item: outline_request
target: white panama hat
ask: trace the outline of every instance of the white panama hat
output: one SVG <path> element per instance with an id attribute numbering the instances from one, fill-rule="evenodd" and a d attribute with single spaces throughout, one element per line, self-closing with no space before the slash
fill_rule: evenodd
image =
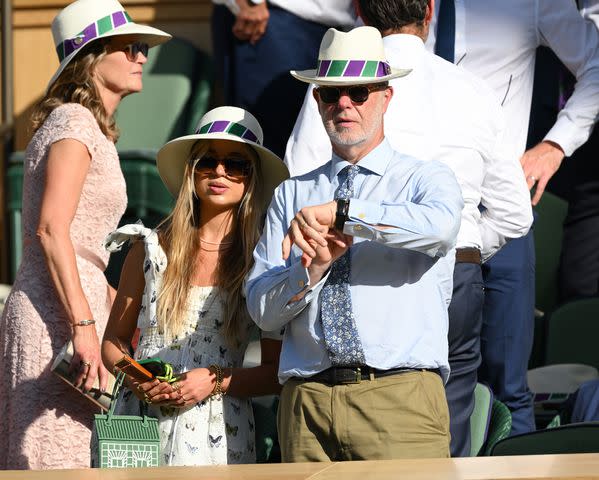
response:
<path id="1" fill-rule="evenodd" d="M 155 28 L 134 23 L 122 5 L 116 0 L 77 0 L 60 11 L 54 19 L 51 26 L 55 47 L 61 64 L 49 82 L 46 90 L 48 90 L 64 69 L 84 46 L 103 38 L 124 35 L 132 35 L 152 47 L 165 42 L 170 39 L 171 35 Z"/>
<path id="2" fill-rule="evenodd" d="M 392 67 L 387 63 L 381 36 L 377 29 L 367 26 L 355 28 L 347 33 L 331 28 L 324 35 L 320 45 L 317 68 L 303 71 L 290 71 L 291 75 L 301 81 L 326 86 L 368 84 L 384 82 L 394 78 L 402 77 L 410 73 L 411 69 L 397 69 Z"/>
<path id="3" fill-rule="evenodd" d="M 200 120 L 194 134 L 177 138 L 166 143 L 159 151 L 157 155 L 157 165 L 158 171 L 166 187 L 173 196 L 177 197 L 182 184 L 186 163 L 193 145 L 199 140 L 226 140 L 246 144 L 254 149 L 258 156 L 261 163 L 262 184 L 258 193 L 262 207 L 265 211 L 269 204 L 275 189 L 280 183 L 289 177 L 288 169 L 278 156 L 263 146 L 263 131 L 256 118 L 250 113 L 238 107 L 224 106 L 210 110 Z"/>

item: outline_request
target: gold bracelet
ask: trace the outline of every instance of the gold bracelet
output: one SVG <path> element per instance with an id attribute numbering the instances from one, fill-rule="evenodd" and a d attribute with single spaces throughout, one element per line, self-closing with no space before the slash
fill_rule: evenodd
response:
<path id="1" fill-rule="evenodd" d="M 222 390 L 223 374 L 223 370 L 220 366 L 215 364 L 210 364 L 209 369 L 213 369 L 216 377 L 215 385 L 213 390 L 210 396 L 223 396 L 227 393 Z"/>

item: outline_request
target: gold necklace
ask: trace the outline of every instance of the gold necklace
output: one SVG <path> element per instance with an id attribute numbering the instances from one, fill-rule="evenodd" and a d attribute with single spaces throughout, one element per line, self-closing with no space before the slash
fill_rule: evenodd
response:
<path id="1" fill-rule="evenodd" d="M 232 241 L 226 242 L 212 242 L 205 240 L 200 237 L 201 244 L 202 243 L 203 243 L 211 245 L 228 245 L 233 243 Z"/>
<path id="2" fill-rule="evenodd" d="M 204 251 L 209 252 L 217 252 L 231 248 L 228 246 L 224 246 L 220 248 L 213 249 L 209 249 L 204 247 L 200 244 L 199 248 Z M 217 243 L 216 245 L 218 245 Z"/>

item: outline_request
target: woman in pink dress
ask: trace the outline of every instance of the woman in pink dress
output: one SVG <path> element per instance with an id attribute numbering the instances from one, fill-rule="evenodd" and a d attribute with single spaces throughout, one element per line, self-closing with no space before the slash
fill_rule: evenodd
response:
<path id="1" fill-rule="evenodd" d="M 100 358 L 100 342 L 110 310 L 112 294 L 103 273 L 108 259 L 102 248 L 103 237 L 115 228 L 126 207 L 126 189 L 114 143 L 118 135 L 113 115 L 123 96 L 142 90 L 142 69 L 150 47 L 170 39 L 169 35 L 157 29 L 135 24 L 117 0 L 77 0 L 59 13 L 51 26 L 60 63 L 33 115 L 34 135 L 26 151 L 23 196 L 23 260 L 0 322 L 0 343 L 3 348 L 3 364 L 0 370 L 0 404 L 3 408 L 0 424 L 0 469 L 79 468 L 89 466 L 91 425 L 96 407 L 82 395 L 51 373 L 50 367 L 59 350 L 71 339 L 74 349 L 75 384 L 87 392 L 98 378 L 101 388 L 106 388 L 108 376 Z"/>

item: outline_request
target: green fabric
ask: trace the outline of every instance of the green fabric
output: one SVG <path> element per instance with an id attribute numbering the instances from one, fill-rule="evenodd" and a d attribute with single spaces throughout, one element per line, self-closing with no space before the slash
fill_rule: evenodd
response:
<path id="1" fill-rule="evenodd" d="M 557 304 L 557 295 L 558 291 L 557 280 L 563 233 L 563 224 L 567 211 L 568 205 L 566 201 L 550 193 L 545 192 L 535 210 L 538 214 L 534 226 L 534 234 L 536 261 L 535 277 L 536 291 L 536 298 L 535 307 L 545 313 L 551 312 Z"/>
<path id="2" fill-rule="evenodd" d="M 376 74 L 378 66 L 378 62 L 376 61 L 367 61 L 364 67 L 362 74 L 362 76 L 366 77 L 370 76 L 372 77 L 376 76 Z"/>
<path id="3" fill-rule="evenodd" d="M 546 428 L 548 429 L 557 427 L 561 426 L 561 418 L 559 414 L 553 418 L 547 426 Z"/>
<path id="4" fill-rule="evenodd" d="M 491 413 L 493 398 L 492 393 L 488 386 L 477 383 L 475 390 L 475 402 L 474 409 L 470 418 L 471 444 L 470 456 L 477 456 L 485 442 L 489 424 L 491 417 Z"/>
<path id="5" fill-rule="evenodd" d="M 599 297 L 581 300 L 573 301 L 563 305 L 551 314 L 548 325 L 546 364 L 577 363 L 588 365 L 599 369 L 599 350 L 596 345 L 599 337 Z"/>
<path id="6" fill-rule="evenodd" d="M 583 423 L 566 425 L 515 436 L 507 438 L 496 444 L 491 453 L 492 456 L 521 455 L 560 454 L 579 453 L 599 453 L 599 422 L 589 422 Z"/>
<path id="7" fill-rule="evenodd" d="M 207 111 L 212 83 L 212 63 L 209 57 L 184 40 L 174 38 L 168 42 L 150 49 L 147 62 L 144 66 L 142 92 L 125 97 L 117 109 L 116 118 L 121 133 L 117 146 L 119 152 L 134 149 L 152 149 L 156 151 L 171 139 L 193 133 L 201 116 Z"/>
<path id="8" fill-rule="evenodd" d="M 505 404 L 504 404 L 498 400 L 494 400 L 493 402 L 490 425 L 486 443 L 484 446 L 484 455 L 486 456 L 490 455 L 493 448 L 498 442 L 506 438 L 510 434 L 512 426 L 512 420 L 511 413 Z"/>
<path id="9" fill-rule="evenodd" d="M 346 66 L 348 62 L 347 60 L 333 60 L 331 63 L 327 73 L 326 74 L 327 77 L 337 77 L 342 76 Z"/>

